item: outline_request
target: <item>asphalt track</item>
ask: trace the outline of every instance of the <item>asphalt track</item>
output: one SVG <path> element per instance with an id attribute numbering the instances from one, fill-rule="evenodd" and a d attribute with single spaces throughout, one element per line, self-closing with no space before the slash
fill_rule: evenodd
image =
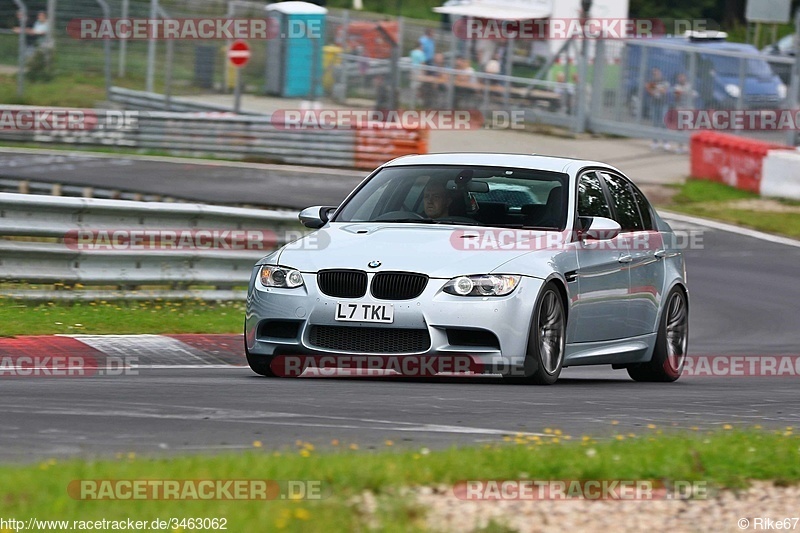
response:
<path id="1" fill-rule="evenodd" d="M 384 448 L 387 438 L 397 447 L 432 448 L 493 442 L 518 432 L 541 434 L 545 428 L 558 428 L 575 438 L 587 434 L 606 437 L 616 433 L 646 435 L 648 423 L 665 430 L 681 428 L 715 429 L 725 424 L 779 427 L 800 425 L 800 377 L 688 377 L 672 384 L 643 384 L 630 381 L 626 373 L 602 367 L 566 369 L 556 386 L 538 387 L 503 384 L 493 377 L 462 378 L 442 377 L 431 380 L 395 378 L 328 378 L 262 379 L 241 366 L 142 368 L 137 375 L 78 378 L 17 378 L 0 380 L 0 461 L 28 461 L 51 457 L 111 455 L 130 451 L 150 455 L 248 450 L 257 439 L 267 448 L 293 448 L 297 439 L 328 449 L 335 438 L 344 446 L 355 442 L 361 449 Z M 702 231 L 703 249 L 686 251 L 691 295 L 690 352 L 694 355 L 798 355 L 800 285 L 797 281 L 800 248 L 698 226 L 676 224 L 684 229 Z"/>
<path id="2" fill-rule="evenodd" d="M 0 152 L 0 178 L 96 188 L 153 195 L 204 203 L 295 208 L 302 208 L 311 205 L 338 205 L 345 197 L 368 173 L 364 171 L 316 168 L 297 166 L 236 163 L 215 164 L 211 161 L 195 163 L 188 159 L 172 158 L 154 158 L 142 159 L 114 154 L 84 154 L 72 152 L 29 152 L 4 149 Z"/>

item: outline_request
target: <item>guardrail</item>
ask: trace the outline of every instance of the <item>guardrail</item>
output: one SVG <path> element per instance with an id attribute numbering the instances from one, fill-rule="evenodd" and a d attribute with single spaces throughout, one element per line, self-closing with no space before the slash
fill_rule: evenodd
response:
<path id="1" fill-rule="evenodd" d="M 177 113 L 155 111 L 139 113 L 134 119 L 110 128 L 102 127 L 104 111 L 74 110 L 87 115 L 97 113 L 97 127 L 50 129 L 0 128 L 0 140 L 75 145 L 113 146 L 134 149 L 156 150 L 177 155 L 206 156 L 210 155 L 231 159 L 247 159 L 283 163 L 365 169 L 370 170 L 392 158 L 404 155 L 427 152 L 428 130 L 413 128 L 372 129 L 289 129 L 265 115 L 237 115 L 222 113 L 203 114 Z M 35 111 L 42 108 L 19 106 L 0 106 L 0 112 Z"/>
<path id="2" fill-rule="evenodd" d="M 6 296 L 40 298 L 42 294 L 33 289 L 16 289 L 15 283 L 45 285 L 47 298 L 90 298 L 98 295 L 103 298 L 198 297 L 206 299 L 242 298 L 255 262 L 276 247 L 305 233 L 295 213 L 203 205 L 53 197 L 5 193 L 0 193 L 0 281 L 7 285 L 0 293 Z M 83 286 L 94 286 L 97 290 L 54 290 Z M 217 246 L 238 238 L 240 246 Z"/>

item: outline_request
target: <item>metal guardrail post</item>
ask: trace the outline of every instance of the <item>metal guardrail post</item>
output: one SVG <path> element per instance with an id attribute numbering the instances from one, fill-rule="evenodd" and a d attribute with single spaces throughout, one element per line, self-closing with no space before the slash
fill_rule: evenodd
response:
<path id="1" fill-rule="evenodd" d="M 174 39 L 168 39 L 166 46 L 166 57 L 164 89 L 165 101 L 165 108 L 168 112 L 172 110 L 171 102 L 172 98 L 171 92 L 173 73 L 174 51 Z M 159 7 L 159 14 L 162 19 L 168 19 L 169 15 L 163 8 Z"/>
<path id="2" fill-rule="evenodd" d="M 19 28 L 20 28 L 18 42 L 18 72 L 17 76 L 18 80 L 17 87 L 17 96 L 21 98 L 24 93 L 24 84 L 26 55 L 26 42 L 25 33 L 27 24 L 28 16 L 27 6 L 20 0 L 14 0 L 15 3 L 20 13 Z"/>
<path id="3" fill-rule="evenodd" d="M 577 110 L 574 130 L 577 134 L 586 132 L 587 113 L 587 93 L 586 89 L 588 82 L 588 63 L 589 57 L 587 41 L 585 37 L 581 42 L 581 50 L 578 68 L 578 81 L 575 87 L 576 93 L 576 102 Z M 595 66 L 597 63 L 597 56 L 595 59 Z M 594 98 L 598 98 L 598 95 L 593 95 Z"/>
<path id="4" fill-rule="evenodd" d="M 55 37 L 56 15 L 56 0 L 48 0 L 47 5 L 47 18 L 48 22 L 47 41 L 49 45 L 55 49 L 56 40 Z"/>
<path id="5" fill-rule="evenodd" d="M 106 98 L 110 100 L 111 88 L 111 44 L 110 39 L 106 38 L 104 41 L 104 72 L 105 82 Z M 105 19 L 111 19 L 111 14 L 109 6 L 106 0 L 95 0 L 101 8 Z"/>
<path id="6" fill-rule="evenodd" d="M 800 91 L 800 32 L 800 8 L 795 13 L 794 21 L 795 27 L 795 37 L 793 41 L 794 59 L 791 70 L 791 82 L 788 91 L 787 103 L 786 107 L 789 109 L 796 109 L 798 105 L 800 97 L 799 93 Z M 797 131 L 791 130 L 787 132 L 786 143 L 791 146 L 796 146 L 797 142 Z"/>
<path id="7" fill-rule="evenodd" d="M 146 68 L 146 92 L 154 92 L 154 78 L 156 54 L 156 36 L 151 34 L 148 39 L 147 67 Z M 153 22 L 158 16 L 159 0 L 150 0 L 150 18 Z"/>
<path id="8" fill-rule="evenodd" d="M 127 41 L 125 38 L 120 41 L 119 55 L 118 76 L 122 78 L 126 73 L 126 63 Z M 130 0 L 122 0 L 121 13 L 121 19 L 127 19 L 129 14 L 129 4 Z"/>

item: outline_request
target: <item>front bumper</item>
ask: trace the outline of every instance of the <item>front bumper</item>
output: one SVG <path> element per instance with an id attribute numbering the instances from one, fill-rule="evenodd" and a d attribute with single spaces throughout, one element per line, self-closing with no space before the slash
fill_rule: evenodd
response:
<path id="1" fill-rule="evenodd" d="M 502 297 L 459 297 L 440 291 L 448 279 L 430 279 L 424 291 L 417 299 L 399 301 L 379 300 L 369 294 L 359 299 L 347 299 L 330 297 L 320 292 L 316 282 L 316 274 L 303 272 L 304 286 L 294 289 L 265 289 L 256 287 L 257 267 L 248 294 L 245 327 L 246 344 L 250 355 L 320 354 L 337 355 L 430 355 L 469 354 L 477 363 L 485 365 L 517 364 L 525 353 L 533 308 L 544 280 L 523 276 L 519 285 L 510 295 Z M 310 337 L 313 326 L 333 326 L 344 328 L 378 328 L 426 330 L 430 340 L 429 348 L 417 351 L 377 352 L 331 349 L 315 345 Z M 394 308 L 394 319 L 392 324 L 335 321 L 336 302 L 364 302 L 392 304 Z M 459 343 L 462 338 L 453 334 L 453 330 L 492 332 L 497 341 L 493 346 Z M 275 321 L 296 324 L 296 334 L 272 336 L 264 325 Z M 373 273 L 368 273 L 370 284 Z"/>

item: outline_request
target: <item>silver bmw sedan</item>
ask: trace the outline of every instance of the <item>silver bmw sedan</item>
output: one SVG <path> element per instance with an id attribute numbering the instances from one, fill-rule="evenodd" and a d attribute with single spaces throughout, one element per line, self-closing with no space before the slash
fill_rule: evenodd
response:
<path id="1" fill-rule="evenodd" d="M 372 360 L 403 362 L 393 369 L 402 373 L 423 360 L 430 374 L 449 370 L 443 362 L 463 357 L 471 363 L 453 370 L 499 374 L 511 381 L 554 384 L 564 367 L 602 364 L 625 370 L 637 381 L 676 381 L 681 375 L 687 350 L 688 300 L 684 259 L 670 226 L 657 214 L 640 190 L 617 169 L 599 162 L 533 155 L 454 153 L 402 157 L 386 163 L 369 175 L 338 207 L 316 206 L 303 210 L 299 220 L 314 231 L 264 257 L 254 267 L 249 285 L 245 323 L 245 350 L 250 368 L 264 377 L 299 375 L 287 370 L 288 357 L 306 357 L 324 366 L 351 367 Z"/>

